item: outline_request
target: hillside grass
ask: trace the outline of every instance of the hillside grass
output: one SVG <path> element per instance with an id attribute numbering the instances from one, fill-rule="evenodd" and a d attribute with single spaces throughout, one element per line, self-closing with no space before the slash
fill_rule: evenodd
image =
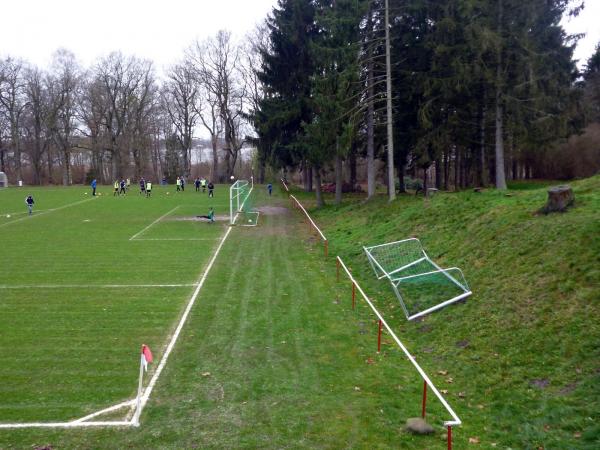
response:
<path id="1" fill-rule="evenodd" d="M 330 253 L 341 255 L 353 269 L 354 276 L 359 280 L 434 378 L 438 387 L 448 391 L 447 397 L 465 424 L 458 433 L 478 438 L 486 447 L 493 444 L 501 448 L 600 448 L 600 297 L 600 176 L 572 183 L 576 200 L 575 206 L 563 214 L 539 215 L 538 211 L 546 202 L 546 183 L 517 183 L 506 193 L 490 190 L 483 192 L 440 193 L 429 199 L 405 194 L 391 204 L 382 196 L 365 203 L 358 197 L 350 197 L 341 205 L 311 211 L 330 241 Z M 419 237 L 430 256 L 444 267 L 458 266 L 463 270 L 474 295 L 464 304 L 453 305 L 414 323 L 406 321 L 388 284 L 375 279 L 361 247 L 412 237 Z M 307 203 L 313 200 L 305 194 L 300 194 Z"/>

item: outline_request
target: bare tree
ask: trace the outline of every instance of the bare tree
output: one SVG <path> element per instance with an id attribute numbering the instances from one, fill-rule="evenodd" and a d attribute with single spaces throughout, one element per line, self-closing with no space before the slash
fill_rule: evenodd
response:
<path id="1" fill-rule="evenodd" d="M 24 111 L 27 106 L 26 102 L 24 73 L 25 65 L 23 61 L 15 59 L 9 57 L 0 62 L 0 71 L 2 75 L 0 77 L 0 113 L 3 117 L 9 128 L 10 149 L 12 149 L 16 176 L 18 180 L 22 180 L 21 141 L 21 121 Z"/>
<path id="2" fill-rule="evenodd" d="M 32 67 L 25 71 L 27 106 L 24 124 L 24 129 L 27 134 L 29 143 L 27 152 L 29 155 L 33 172 L 33 180 L 34 184 L 41 184 L 43 157 L 49 148 L 50 138 L 48 131 L 48 122 L 49 104 L 47 90 L 44 81 L 45 74 L 38 67 Z"/>
<path id="3" fill-rule="evenodd" d="M 191 60 L 194 64 L 198 77 L 204 88 L 208 92 L 207 96 L 215 101 L 223 128 L 225 163 L 227 175 L 232 175 L 245 137 L 240 134 L 243 129 L 243 119 L 242 114 L 245 108 L 246 90 L 239 69 L 239 49 L 232 41 L 230 32 L 220 30 L 214 38 L 210 38 L 201 43 L 197 41 L 189 53 Z"/>
<path id="4" fill-rule="evenodd" d="M 50 71 L 47 81 L 47 85 L 50 101 L 50 107 L 49 122 L 53 140 L 61 155 L 63 170 L 63 186 L 72 184 L 71 165 L 71 154 L 76 128 L 77 99 L 80 82 L 81 71 L 73 53 L 64 49 L 60 49 L 54 53 Z"/>
<path id="5" fill-rule="evenodd" d="M 183 163 L 184 175 L 189 176 L 191 171 L 191 153 L 195 128 L 201 111 L 201 98 L 200 87 L 192 66 L 189 62 L 185 61 L 172 67 L 167 74 L 167 80 L 163 86 L 161 94 L 162 105 L 172 125 L 172 134 L 179 144 Z"/>

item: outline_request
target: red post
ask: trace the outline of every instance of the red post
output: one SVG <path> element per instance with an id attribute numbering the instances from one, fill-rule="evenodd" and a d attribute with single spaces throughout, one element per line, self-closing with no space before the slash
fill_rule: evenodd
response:
<path id="1" fill-rule="evenodd" d="M 325 257 L 329 256 L 328 255 L 328 240 L 325 240 L 324 243 L 324 247 Z"/>
<path id="2" fill-rule="evenodd" d="M 339 259 L 336 258 L 336 270 L 337 276 L 336 278 L 339 283 L 340 277 L 340 264 Z"/>
<path id="3" fill-rule="evenodd" d="M 352 308 L 354 311 L 355 307 L 355 284 L 356 283 L 352 282 Z"/>
<path id="4" fill-rule="evenodd" d="M 423 393 L 422 402 L 422 418 L 424 419 L 426 414 L 426 410 L 427 392 L 427 383 L 428 382 L 424 381 Z"/>
<path id="5" fill-rule="evenodd" d="M 382 322 L 380 318 L 378 326 L 378 353 L 380 352 L 381 348 L 381 342 L 382 326 Z"/>
<path id="6" fill-rule="evenodd" d="M 448 450 L 452 450 L 452 428 L 453 427 L 449 426 L 446 428 L 448 429 L 447 434 L 447 439 L 448 447 L 447 445 Z"/>

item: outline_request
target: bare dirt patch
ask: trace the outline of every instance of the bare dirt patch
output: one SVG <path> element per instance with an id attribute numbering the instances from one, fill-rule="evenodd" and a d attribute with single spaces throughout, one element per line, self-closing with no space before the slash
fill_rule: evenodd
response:
<path id="1" fill-rule="evenodd" d="M 290 213 L 289 209 L 284 207 L 276 206 L 262 206 L 257 208 L 256 208 L 260 213 L 266 215 L 270 216 L 281 215 L 286 215 Z"/>

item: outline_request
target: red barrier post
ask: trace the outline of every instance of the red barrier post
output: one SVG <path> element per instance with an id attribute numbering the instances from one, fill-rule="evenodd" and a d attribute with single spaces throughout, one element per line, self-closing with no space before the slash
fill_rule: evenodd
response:
<path id="1" fill-rule="evenodd" d="M 328 242 L 327 238 L 324 242 L 324 249 L 325 257 L 328 257 Z"/>
<path id="2" fill-rule="evenodd" d="M 336 258 L 336 264 L 337 282 L 339 282 L 340 278 L 340 263 L 339 259 Z"/>
<path id="3" fill-rule="evenodd" d="M 448 429 L 447 434 L 447 439 L 448 447 L 447 445 L 448 450 L 452 450 L 452 428 L 453 427 L 449 426 L 446 428 Z"/>
<path id="4" fill-rule="evenodd" d="M 381 349 L 381 342 L 382 326 L 382 322 L 380 318 L 378 326 L 378 348 L 377 352 L 379 353 Z"/>
<path id="5" fill-rule="evenodd" d="M 423 393 L 422 404 L 422 418 L 424 419 L 426 414 L 426 410 L 427 392 L 427 387 L 428 389 L 427 383 L 428 382 L 424 381 Z"/>
<path id="6" fill-rule="evenodd" d="M 354 282 L 352 282 L 352 308 L 354 311 L 355 307 L 355 287 L 356 287 Z"/>

